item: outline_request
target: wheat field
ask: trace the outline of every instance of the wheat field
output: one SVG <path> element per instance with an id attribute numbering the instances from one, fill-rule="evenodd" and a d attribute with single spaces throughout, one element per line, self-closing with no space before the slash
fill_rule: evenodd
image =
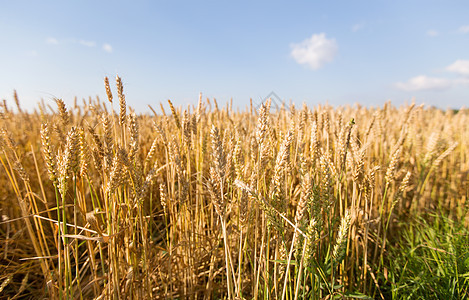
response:
<path id="1" fill-rule="evenodd" d="M 396 280 L 389 266 L 403 231 L 413 217 L 439 213 L 468 227 L 469 155 L 469 109 L 445 110 L 413 104 L 396 107 L 390 103 L 377 107 L 282 104 L 274 110 L 269 100 L 257 108 L 250 105 L 241 111 L 232 109 L 232 103 L 221 106 L 213 99 L 205 99 L 201 94 L 197 106 L 176 107 L 168 100 L 150 114 L 136 114 L 126 102 L 122 81 L 117 76 L 115 89 L 105 78 L 106 100 L 92 98 L 68 107 L 59 98 L 52 107 L 41 102 L 34 112 L 23 111 L 16 93 L 12 103 L 3 101 L 0 119 L 1 136 L 0 209 L 0 297 L 6 299 L 328 299 L 362 298 L 391 299 L 390 287 Z M 457 283 L 458 294 L 467 297 L 469 281 L 468 274 Z"/>

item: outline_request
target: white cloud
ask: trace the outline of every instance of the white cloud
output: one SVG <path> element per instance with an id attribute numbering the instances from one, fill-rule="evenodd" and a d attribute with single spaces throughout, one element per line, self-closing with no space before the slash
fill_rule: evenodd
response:
<path id="1" fill-rule="evenodd" d="M 31 50 L 27 52 L 27 55 L 33 57 L 34 57 L 38 56 L 38 52 L 35 50 Z"/>
<path id="2" fill-rule="evenodd" d="M 446 69 L 448 71 L 457 73 L 464 76 L 469 76 L 469 60 L 458 60 L 453 63 L 454 64 L 449 65 Z"/>
<path id="3" fill-rule="evenodd" d="M 435 30 L 428 30 L 426 33 L 426 35 L 431 37 L 435 37 L 439 35 L 439 32 Z"/>
<path id="4" fill-rule="evenodd" d="M 113 47 L 109 44 L 106 43 L 102 45 L 104 46 L 102 47 L 105 52 L 112 53 L 113 51 Z"/>
<path id="5" fill-rule="evenodd" d="M 291 44 L 291 55 L 295 60 L 298 64 L 304 64 L 308 66 L 314 70 L 321 68 L 325 64 L 333 60 L 338 50 L 338 46 L 335 39 L 327 39 L 325 33 L 321 33 L 319 34 L 313 34 L 311 38 L 306 39 L 300 43 L 295 44 Z"/>
<path id="6" fill-rule="evenodd" d="M 459 29 L 459 33 L 460 32 L 464 34 L 469 33 L 469 25 L 463 25 L 465 26 L 461 26 Z"/>
<path id="7" fill-rule="evenodd" d="M 47 45 L 48 44 L 55 45 L 59 44 L 59 41 L 56 39 L 52 37 L 48 37 L 46 40 Z"/>
<path id="8" fill-rule="evenodd" d="M 418 76 L 411 78 L 406 82 L 401 82 L 395 83 L 395 88 L 406 91 L 441 90 L 445 90 L 457 86 L 469 86 L 469 60 L 456 60 L 455 62 L 445 68 L 445 70 L 451 72 L 456 73 L 462 77 L 449 79 L 450 78 L 442 78 L 430 77 L 423 75 Z"/>
<path id="9" fill-rule="evenodd" d="M 459 78 L 454 80 L 455 84 L 460 85 L 469 85 L 469 78 Z"/>
<path id="10" fill-rule="evenodd" d="M 436 78 L 428 77 L 424 75 L 420 75 L 412 78 L 405 82 L 400 82 L 395 84 L 396 88 L 406 91 L 411 91 L 434 90 L 442 90 L 450 88 L 454 83 L 450 80 L 442 78 Z"/>
<path id="11" fill-rule="evenodd" d="M 352 26 L 352 31 L 355 32 L 356 32 L 364 28 L 365 27 L 365 23 L 363 22 L 359 23 L 358 23 Z"/>
<path id="12" fill-rule="evenodd" d="M 81 40 L 80 39 L 78 43 L 84 46 L 89 47 L 93 47 L 97 44 L 93 41 Z"/>
<path id="13" fill-rule="evenodd" d="M 46 40 L 47 45 L 48 44 L 54 45 L 63 44 L 70 44 L 81 45 L 83 46 L 93 48 L 91 47 L 96 47 L 97 43 L 95 41 L 85 40 L 84 39 L 78 40 L 74 38 L 72 38 L 64 39 L 60 41 L 55 38 L 49 36 Z M 111 53 L 113 52 L 113 48 L 110 44 L 106 43 L 102 44 L 102 49 L 106 52 Z"/>

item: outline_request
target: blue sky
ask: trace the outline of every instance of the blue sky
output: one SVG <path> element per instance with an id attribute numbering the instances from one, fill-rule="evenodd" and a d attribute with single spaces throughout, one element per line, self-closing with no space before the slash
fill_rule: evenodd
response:
<path id="1" fill-rule="evenodd" d="M 469 2 L 465 1 L 190 1 L 114 1 L 99 0 L 87 1 L 0 1 L 0 98 L 13 105 L 13 89 L 17 90 L 23 108 L 34 108 L 41 98 L 52 105 L 55 96 L 71 104 L 75 95 L 80 99 L 98 95 L 104 100 L 105 94 L 103 79 L 106 75 L 113 79 L 118 73 L 123 79 L 127 102 L 138 111 L 146 111 L 148 103 L 156 108 L 169 98 L 177 105 L 196 104 L 200 92 L 222 104 L 232 98 L 236 107 L 245 108 L 251 97 L 256 103 L 273 91 L 287 102 L 291 100 L 300 105 L 303 101 L 312 106 L 328 101 L 331 105 L 359 104 L 378 107 L 388 100 L 398 105 L 415 97 L 417 103 L 456 108 L 469 104 Z"/>

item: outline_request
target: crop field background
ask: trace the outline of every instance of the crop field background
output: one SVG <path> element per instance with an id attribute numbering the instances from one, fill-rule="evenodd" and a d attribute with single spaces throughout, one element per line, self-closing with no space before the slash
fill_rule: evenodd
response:
<path id="1" fill-rule="evenodd" d="M 105 80 L 108 99 L 88 99 L 68 107 L 58 98 L 54 107 L 41 103 L 34 112 L 24 112 L 17 97 L 2 103 L 0 122 L 1 133 L 0 210 L 0 298 L 5 299 L 186 299 L 466 299 L 469 292 L 468 198 L 469 184 L 469 109 L 445 110 L 413 104 L 397 107 L 390 103 L 377 107 L 284 104 L 275 110 L 268 99 L 262 106 L 235 110 L 232 103 L 218 103 L 201 95 L 197 107 L 174 107 L 170 101 L 152 109 L 153 114 L 137 114 L 127 105 L 121 79 L 117 77 L 116 88 Z"/>

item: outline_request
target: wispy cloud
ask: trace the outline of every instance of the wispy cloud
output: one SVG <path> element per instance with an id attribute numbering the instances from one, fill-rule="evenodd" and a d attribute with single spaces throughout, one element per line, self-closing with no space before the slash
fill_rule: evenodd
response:
<path id="1" fill-rule="evenodd" d="M 38 56 L 38 52 L 35 50 L 31 50 L 27 52 L 27 55 L 31 57 L 35 57 Z"/>
<path id="2" fill-rule="evenodd" d="M 451 80 L 443 78 L 428 77 L 424 75 L 420 75 L 412 78 L 405 82 L 399 82 L 395 84 L 396 88 L 405 91 L 415 91 L 432 90 L 436 91 L 437 90 L 444 90 L 449 88 L 454 84 Z"/>
<path id="3" fill-rule="evenodd" d="M 395 83 L 395 88 L 405 91 L 414 91 L 435 90 L 433 91 L 441 90 L 445 90 L 456 86 L 465 85 L 465 86 L 469 85 L 469 60 L 456 60 L 455 62 L 445 68 L 446 71 L 455 73 L 461 76 L 458 78 L 443 78 L 429 77 L 425 75 L 422 75 L 411 78 L 408 81 Z"/>
<path id="4" fill-rule="evenodd" d="M 426 33 L 426 35 L 430 37 L 434 37 L 439 36 L 439 32 L 435 30 L 428 30 Z"/>
<path id="5" fill-rule="evenodd" d="M 459 32 L 464 34 L 469 33 L 469 25 L 463 25 L 465 26 L 461 26 L 458 30 Z"/>
<path id="6" fill-rule="evenodd" d="M 454 72 L 464 76 L 469 76 L 469 60 L 457 60 L 446 68 L 447 71 Z"/>
<path id="7" fill-rule="evenodd" d="M 365 27 L 365 23 L 363 22 L 355 24 L 354 24 L 351 29 L 353 31 L 351 32 L 356 32 L 364 28 Z"/>
<path id="8" fill-rule="evenodd" d="M 89 47 L 95 47 L 96 45 L 96 43 L 94 41 L 80 40 L 79 39 L 78 43 L 84 46 Z"/>
<path id="9" fill-rule="evenodd" d="M 102 49 L 106 52 L 111 53 L 113 52 L 113 48 L 110 44 L 105 43 L 104 45 L 103 43 Z"/>
<path id="10" fill-rule="evenodd" d="M 456 85 L 469 85 L 469 78 L 457 78 L 459 79 L 455 79 L 454 81 Z"/>
<path id="11" fill-rule="evenodd" d="M 47 37 L 45 41 L 47 44 L 52 45 L 67 44 L 71 44 L 83 46 L 91 48 L 97 47 L 97 43 L 95 41 L 82 39 L 70 38 L 62 39 L 60 40 L 53 37 Z M 102 43 L 102 50 L 108 53 L 112 53 L 113 52 L 113 48 L 110 44 L 106 43 Z"/>
<path id="12" fill-rule="evenodd" d="M 59 44 L 59 42 L 56 38 L 50 37 L 49 36 L 46 40 L 47 45 L 48 44 L 55 45 Z"/>
<path id="13" fill-rule="evenodd" d="M 291 55 L 297 63 L 305 65 L 314 70 L 316 70 L 322 67 L 327 63 L 332 61 L 336 55 L 338 50 L 338 46 L 335 39 L 327 39 L 325 33 L 318 34 L 313 34 L 310 38 L 306 39 L 299 43 L 291 44 Z"/>

